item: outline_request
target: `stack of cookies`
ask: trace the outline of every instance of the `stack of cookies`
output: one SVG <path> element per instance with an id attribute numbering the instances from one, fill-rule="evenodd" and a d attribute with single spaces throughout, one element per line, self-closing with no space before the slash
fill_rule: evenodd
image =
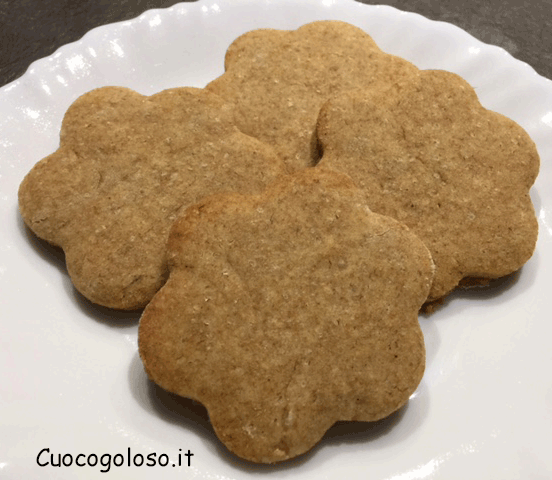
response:
<path id="1" fill-rule="evenodd" d="M 75 287 L 93 303 L 117 309 L 144 309 L 139 326 L 139 351 L 147 374 L 161 388 L 204 403 L 217 436 L 234 453 L 253 462 L 272 463 L 292 458 L 311 449 L 336 421 L 375 421 L 402 407 L 418 386 L 425 368 L 425 347 L 417 316 L 421 308 L 429 309 L 465 282 L 480 283 L 516 272 L 533 255 L 537 237 L 537 219 L 528 193 L 538 174 L 539 159 L 535 145 L 524 130 L 512 120 L 482 107 L 472 87 L 457 75 L 442 71 L 421 71 L 405 60 L 382 52 L 366 32 L 343 22 L 321 20 L 292 31 L 262 29 L 249 32 L 236 39 L 227 51 L 224 74 L 202 89 L 180 87 L 146 97 L 123 87 L 102 87 L 78 98 L 64 116 L 59 150 L 37 163 L 23 181 L 19 193 L 20 212 L 34 234 L 64 249 L 68 270 Z"/>

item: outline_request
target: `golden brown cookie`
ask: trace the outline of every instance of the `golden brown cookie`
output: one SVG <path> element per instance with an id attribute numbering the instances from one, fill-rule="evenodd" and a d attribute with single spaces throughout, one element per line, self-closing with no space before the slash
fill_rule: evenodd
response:
<path id="1" fill-rule="evenodd" d="M 387 85 L 402 81 L 418 72 L 417 68 L 405 60 L 382 52 L 369 35 L 362 30 L 344 22 L 336 21 L 319 21 L 305 25 L 294 31 L 264 29 L 251 31 L 237 38 L 229 48 L 225 60 L 225 73 L 205 87 L 218 94 L 235 105 L 237 126 L 244 132 L 273 145 L 292 170 L 312 166 L 317 158 L 315 131 L 316 121 L 320 107 L 329 97 L 350 89 L 359 87 L 380 89 Z"/>
<path id="2" fill-rule="evenodd" d="M 62 123 L 60 148 L 35 166 L 21 184 L 19 194 L 20 211 L 27 225 L 40 237 L 64 249 L 69 273 L 76 288 L 91 301 L 108 307 L 132 309 L 144 306 L 167 278 L 165 245 L 169 227 L 180 210 L 208 194 L 233 191 L 257 193 L 284 171 L 284 165 L 271 148 L 237 130 L 233 122 L 232 112 L 219 97 L 210 92 L 189 88 L 173 89 L 148 97 L 121 87 L 106 87 L 94 90 L 77 99 L 67 112 Z"/>
<path id="3" fill-rule="evenodd" d="M 409 226 L 430 249 L 436 266 L 436 274 L 428 301 L 441 298 L 457 286 L 465 277 L 496 278 L 516 271 L 531 257 L 536 243 L 538 227 L 529 191 L 538 173 L 539 159 L 536 147 L 526 132 L 512 120 L 482 107 L 473 88 L 457 75 L 442 71 L 424 71 L 400 88 L 389 89 L 384 95 L 368 91 L 351 92 L 329 101 L 322 109 L 318 125 L 318 135 L 324 152 L 319 165 L 348 173 L 368 195 L 370 208 L 376 212 L 393 217 Z"/>
<path id="4" fill-rule="evenodd" d="M 276 182 L 260 195 L 221 195 L 208 198 L 191 207 L 173 224 L 168 243 L 170 278 L 145 309 L 139 325 L 139 350 L 147 373 L 152 380 L 167 390 L 204 403 L 216 434 L 232 452 L 251 461 L 269 463 L 285 460 L 310 450 L 336 421 L 372 421 L 385 417 L 404 405 L 421 380 L 425 364 L 425 349 L 417 314 L 428 294 L 433 272 L 432 258 L 423 243 L 403 225 L 392 219 L 370 212 L 364 196 L 347 175 L 312 167 Z"/>

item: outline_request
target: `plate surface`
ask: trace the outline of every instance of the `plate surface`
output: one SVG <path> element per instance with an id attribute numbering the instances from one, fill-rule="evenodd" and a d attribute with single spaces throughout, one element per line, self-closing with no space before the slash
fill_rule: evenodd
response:
<path id="1" fill-rule="evenodd" d="M 0 357 L 0 477 L 8 479 L 35 478 L 97 478 L 103 470 L 115 478 L 149 479 L 154 471 L 165 478 L 242 479 L 253 477 L 324 479 L 382 479 L 397 480 L 491 478 L 549 478 L 552 473 L 552 324 L 549 319 L 552 308 L 552 83 L 499 48 L 483 44 L 459 28 L 385 6 L 368 6 L 348 0 L 260 1 L 204 0 L 146 12 L 137 19 L 94 29 L 78 42 L 62 47 L 52 56 L 34 63 L 24 76 L 0 90 L 0 307 L 2 326 Z M 384 51 L 400 55 L 422 68 L 446 69 L 460 74 L 474 86 L 484 106 L 513 118 L 527 130 L 537 144 L 541 158 L 541 173 L 531 193 L 539 217 L 540 233 L 536 253 L 520 273 L 486 290 L 455 293 L 440 311 L 420 318 L 427 345 L 427 369 L 424 379 L 406 408 L 376 425 L 346 424 L 335 426 L 311 453 L 280 466 L 266 467 L 243 463 L 220 446 L 200 406 L 164 393 L 147 381 L 137 353 L 138 313 L 119 313 L 93 306 L 76 293 L 66 273 L 62 254 L 34 238 L 25 228 L 17 212 L 17 187 L 33 164 L 57 148 L 60 123 L 65 110 L 82 93 L 102 85 L 124 85 L 147 95 L 174 86 L 202 86 L 223 72 L 224 50 L 242 32 L 260 27 L 293 28 L 318 19 L 343 19 L 368 31 Z M 54 466 L 64 454 L 72 454 L 73 466 Z M 157 467 L 146 467 L 148 455 L 155 454 Z"/>

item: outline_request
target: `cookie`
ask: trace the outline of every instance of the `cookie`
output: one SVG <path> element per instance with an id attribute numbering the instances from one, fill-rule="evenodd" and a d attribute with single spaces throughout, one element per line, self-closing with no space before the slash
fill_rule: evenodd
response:
<path id="1" fill-rule="evenodd" d="M 207 194 L 235 191 L 250 193 L 258 192 L 285 171 L 285 166 L 270 147 L 238 131 L 234 125 L 231 109 L 213 93 L 191 88 L 172 89 L 147 97 L 122 87 L 104 87 L 90 92 L 77 99 L 67 111 L 62 124 L 59 150 L 37 163 L 23 181 L 19 191 L 20 211 L 26 223 L 37 236 L 63 248 L 65 252 L 68 271 L 76 288 L 93 303 L 120 309 L 142 308 L 167 279 L 165 248 L 169 227 L 180 211 Z"/>
<path id="2" fill-rule="evenodd" d="M 311 449 L 336 421 L 374 421 L 387 416 L 404 405 L 422 378 L 425 364 L 424 342 L 416 314 L 428 295 L 434 267 L 427 247 L 403 225 L 390 218 L 373 213 L 367 208 L 365 196 L 346 175 L 313 167 L 277 181 L 259 195 L 221 195 L 210 197 L 191 207 L 173 225 L 168 240 L 169 279 L 144 310 L 139 326 L 139 352 L 149 378 L 166 390 L 204 403 L 218 438 L 236 455 L 253 462 L 272 463 L 295 457 Z"/>
<path id="3" fill-rule="evenodd" d="M 458 75 L 442 71 L 423 71 L 408 83 L 388 89 L 384 95 L 368 91 L 349 92 L 327 102 L 321 111 L 317 131 L 323 154 L 319 165 L 348 173 L 368 195 L 370 208 L 376 212 L 393 217 L 406 225 L 421 238 L 431 251 L 436 267 L 436 273 L 428 301 L 440 300 L 466 278 L 490 279 L 505 276 L 521 268 L 534 252 L 538 231 L 537 221 L 529 192 L 539 171 L 539 158 L 535 145 L 526 132 L 512 120 L 482 107 L 473 88 Z"/>
<path id="4" fill-rule="evenodd" d="M 225 73 L 207 85 L 207 89 L 220 95 L 235 106 L 237 126 L 244 132 L 273 145 L 292 171 L 313 165 L 318 157 L 315 133 L 316 120 L 320 107 L 329 97 L 350 89 L 359 87 L 380 89 L 389 84 L 400 82 L 418 72 L 417 68 L 405 60 L 382 52 L 370 36 L 360 29 L 344 22 L 336 21 L 317 21 L 293 31 L 267 29 L 253 30 L 237 38 L 228 49 L 225 60 Z"/>

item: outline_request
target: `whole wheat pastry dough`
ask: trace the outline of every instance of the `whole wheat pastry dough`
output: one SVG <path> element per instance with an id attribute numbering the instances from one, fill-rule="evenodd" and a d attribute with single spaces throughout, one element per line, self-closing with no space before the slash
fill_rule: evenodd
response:
<path id="1" fill-rule="evenodd" d="M 149 378 L 167 390 L 204 403 L 217 436 L 236 455 L 255 462 L 277 462 L 294 457 L 312 448 L 336 421 L 370 421 L 383 418 L 404 405 L 421 380 L 425 363 L 425 349 L 417 314 L 428 293 L 433 273 L 432 259 L 425 245 L 401 223 L 368 210 L 364 196 L 347 176 L 314 167 L 278 181 L 260 195 L 222 195 L 210 197 L 189 208 L 173 225 L 168 244 L 170 278 L 145 309 L 139 325 L 139 351 Z"/>
<path id="2" fill-rule="evenodd" d="M 361 29 L 347 23 L 338 21 L 319 21 L 305 25 L 294 31 L 267 29 L 253 30 L 237 38 L 228 49 L 225 60 L 225 73 L 205 87 L 235 104 L 237 126 L 243 131 L 272 145 L 286 162 L 292 171 L 311 166 L 317 157 L 316 139 L 314 134 L 317 116 L 321 105 L 330 97 L 346 90 L 359 87 L 380 89 L 416 74 L 419 70 L 406 60 L 382 52 L 370 36 Z"/>
<path id="3" fill-rule="evenodd" d="M 421 238 L 431 251 L 436 267 L 435 277 L 428 301 L 443 298 L 466 277 L 497 278 L 518 270 L 532 255 L 537 240 L 538 226 L 529 191 L 539 171 L 539 158 L 535 145 L 526 132 L 512 120 L 482 107 L 473 88 L 457 75 L 442 71 L 422 71 L 418 77 L 387 90 L 384 95 L 368 91 L 349 92 L 329 101 L 322 109 L 318 123 L 318 136 L 324 153 L 319 165 L 348 173 L 368 195 L 370 208 L 405 223 Z"/>
<path id="4" fill-rule="evenodd" d="M 103 87 L 79 97 L 68 110 L 63 120 L 59 150 L 37 163 L 23 181 L 19 191 L 20 211 L 27 225 L 40 237 L 64 249 L 69 273 L 76 288 L 91 301 L 108 307 L 132 309 L 144 306 L 164 282 L 167 275 L 165 244 L 170 225 L 181 209 L 208 194 L 232 191 L 257 193 L 284 171 L 284 165 L 271 148 L 237 130 L 233 123 L 232 111 L 213 93 L 191 88 L 172 89 L 147 97 L 122 87 Z"/>

